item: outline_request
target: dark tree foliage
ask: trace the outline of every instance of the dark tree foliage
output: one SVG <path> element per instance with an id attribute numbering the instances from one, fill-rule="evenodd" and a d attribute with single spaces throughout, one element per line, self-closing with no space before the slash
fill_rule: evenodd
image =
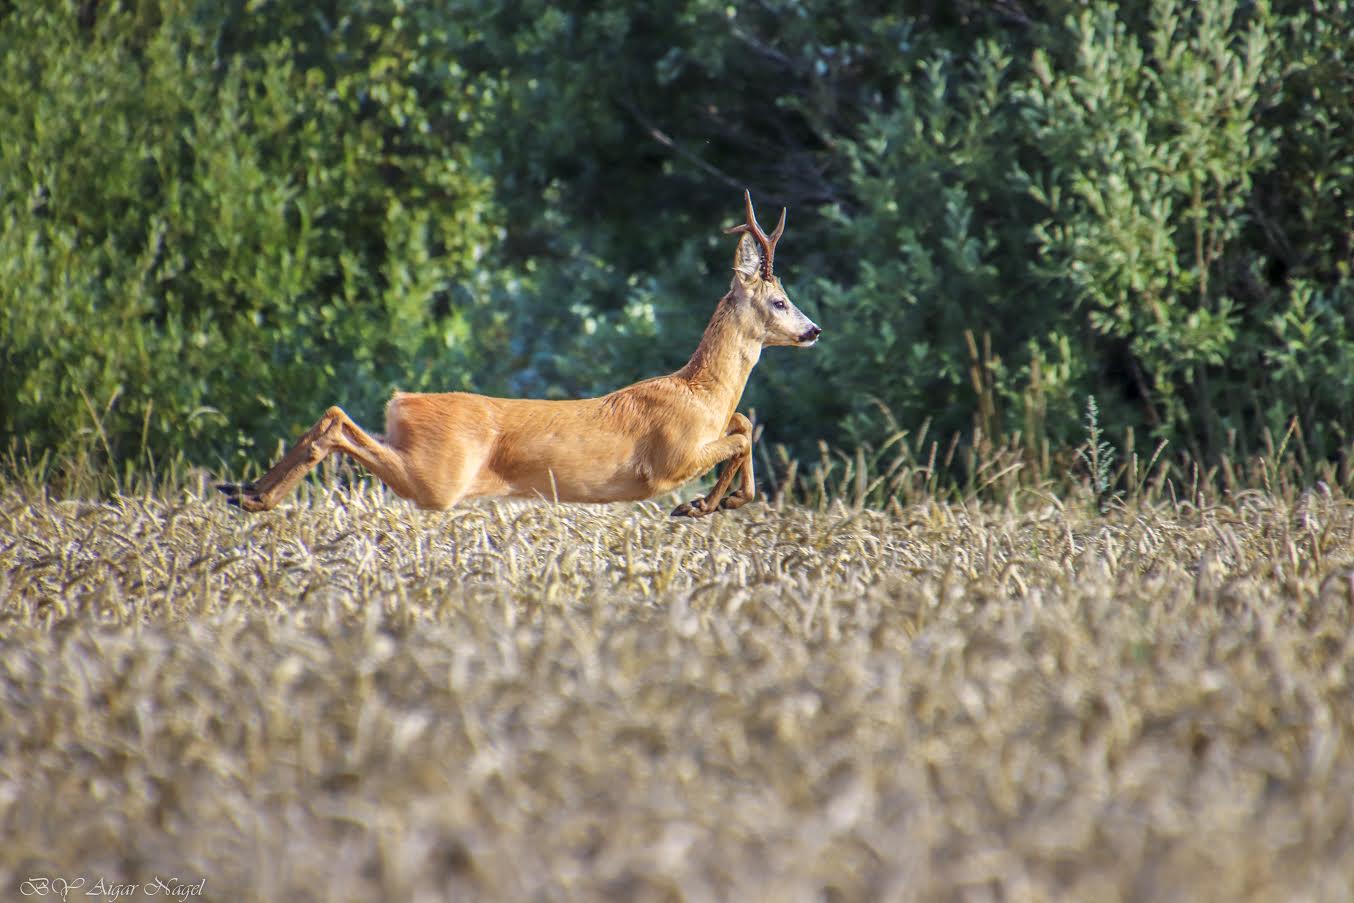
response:
<path id="1" fill-rule="evenodd" d="M 771 437 L 797 445 L 879 443 L 896 428 L 989 437 L 1019 433 L 1033 447 L 1075 446 L 1089 395 L 1111 439 L 1130 428 L 1203 458 L 1260 451 L 1269 436 L 1298 431 L 1312 456 L 1343 456 L 1343 417 L 1354 398 L 1354 296 L 1350 273 L 1354 176 L 1354 47 L 1345 3 L 1156 0 L 1150 4 L 990 1 L 884 4 L 659 2 L 655 4 L 520 2 L 58 2 L 0 5 L 0 430 L 23 453 L 96 449 L 119 460 L 254 461 L 336 401 L 375 426 L 389 389 L 463 389 L 554 398 L 598 392 L 681 365 L 726 284 L 732 244 L 719 230 L 738 219 L 741 188 L 750 187 L 762 210 L 791 207 L 779 268 L 793 296 L 827 331 L 813 352 L 768 352 L 748 394 Z"/>

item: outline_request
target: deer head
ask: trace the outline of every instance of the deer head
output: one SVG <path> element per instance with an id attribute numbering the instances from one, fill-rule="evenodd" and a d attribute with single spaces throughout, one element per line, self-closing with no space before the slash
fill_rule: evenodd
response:
<path id="1" fill-rule="evenodd" d="M 734 277 L 730 293 L 736 303 L 746 306 L 762 333 L 762 344 L 807 347 L 815 343 L 822 330 L 801 312 L 789 299 L 780 281 L 773 273 L 774 248 L 784 232 L 787 210 L 783 208 L 778 224 L 769 237 L 757 222 L 749 192 L 745 190 L 746 223 L 724 230 L 729 234 L 741 234 L 734 260 Z"/>

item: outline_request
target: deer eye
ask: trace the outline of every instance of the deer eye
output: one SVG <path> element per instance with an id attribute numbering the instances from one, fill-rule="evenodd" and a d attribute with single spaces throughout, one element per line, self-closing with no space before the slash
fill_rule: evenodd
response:
<path id="1" fill-rule="evenodd" d="M 787 302 L 783 299 L 778 298 L 772 301 L 772 307 L 777 310 L 784 311 L 787 307 Z"/>

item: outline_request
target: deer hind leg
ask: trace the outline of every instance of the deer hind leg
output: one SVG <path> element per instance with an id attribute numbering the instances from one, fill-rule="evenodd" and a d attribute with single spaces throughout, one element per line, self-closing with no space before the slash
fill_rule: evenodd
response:
<path id="1" fill-rule="evenodd" d="M 339 408 L 335 406 L 328 409 L 325 414 L 268 473 L 252 484 L 223 484 L 217 487 L 227 495 L 230 503 L 249 511 L 265 511 L 273 508 L 302 481 L 305 475 L 333 451 L 340 451 L 355 459 L 402 497 L 419 500 L 410 479 L 404 458 L 398 452 L 366 433 Z"/>
<path id="2" fill-rule="evenodd" d="M 226 495 L 229 503 L 250 511 L 269 510 L 304 477 L 307 472 L 320 462 L 327 453 L 318 449 L 316 442 L 333 426 L 333 408 L 303 435 L 273 468 L 257 481 L 239 484 L 229 483 L 218 484 L 217 488 Z"/>
<path id="3" fill-rule="evenodd" d="M 751 477 L 751 423 L 740 413 L 731 418 L 726 436 L 707 445 L 701 452 L 702 465 L 697 472 L 703 472 L 718 463 L 727 462 L 716 484 L 706 496 L 697 498 L 678 506 L 671 515 L 696 517 L 707 516 L 720 508 L 720 500 L 728 490 L 736 474 L 741 472 L 745 475 L 739 493 L 745 492 Z M 737 508 L 752 497 L 749 493 L 744 500 L 728 507 Z"/>

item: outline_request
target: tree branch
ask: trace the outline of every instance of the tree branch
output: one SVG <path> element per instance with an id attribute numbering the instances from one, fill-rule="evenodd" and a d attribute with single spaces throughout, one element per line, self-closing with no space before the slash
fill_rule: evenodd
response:
<path id="1" fill-rule="evenodd" d="M 623 100 L 619 103 L 650 136 L 653 140 L 667 148 L 683 159 L 710 175 L 733 188 L 741 190 L 747 187 L 744 183 L 720 169 L 678 143 L 644 115 L 633 103 Z"/>

